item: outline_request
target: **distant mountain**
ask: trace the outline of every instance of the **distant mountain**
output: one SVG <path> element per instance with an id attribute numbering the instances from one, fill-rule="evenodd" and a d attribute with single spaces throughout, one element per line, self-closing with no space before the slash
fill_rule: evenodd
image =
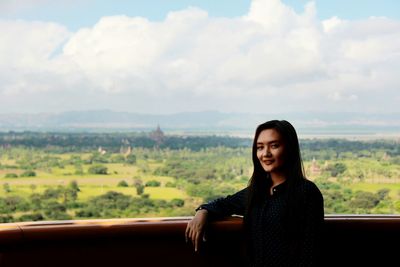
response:
<path id="1" fill-rule="evenodd" d="M 127 112 L 118 112 L 107 110 L 93 110 L 91 111 L 74 111 L 59 113 L 15 114 L 0 114 L 0 131 L 147 131 L 155 129 L 159 125 L 165 132 L 208 133 L 231 133 L 251 135 L 258 124 L 273 119 L 285 119 L 293 123 L 300 134 L 328 134 L 387 134 L 400 135 L 400 113 L 384 114 L 350 113 L 315 113 L 309 112 L 270 114 L 224 113 L 216 111 L 194 112 L 188 112 L 164 115 L 131 113 Z"/>

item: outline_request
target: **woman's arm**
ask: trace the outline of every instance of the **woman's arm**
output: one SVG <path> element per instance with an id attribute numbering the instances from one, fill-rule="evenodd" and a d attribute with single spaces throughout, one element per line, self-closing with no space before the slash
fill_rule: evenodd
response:
<path id="1" fill-rule="evenodd" d="M 232 195 L 228 195 L 227 197 L 214 200 L 206 204 L 202 204 L 196 209 L 196 213 L 192 220 L 188 222 L 185 233 L 186 242 L 191 241 L 194 246 L 195 251 L 199 251 L 198 250 L 201 240 L 205 241 L 204 230 L 208 220 L 213 219 L 220 218 L 235 214 L 238 215 L 244 215 L 246 200 L 247 189 L 244 189 Z"/>
<path id="2" fill-rule="evenodd" d="M 246 188 L 232 195 L 228 195 L 227 197 L 223 198 L 219 198 L 212 201 L 206 204 L 201 205 L 195 210 L 197 211 L 202 209 L 206 209 L 210 214 L 210 219 L 216 219 L 221 218 L 235 214 L 236 215 L 242 215 L 243 217 L 245 211 L 247 199 L 247 195 L 248 189 Z"/>

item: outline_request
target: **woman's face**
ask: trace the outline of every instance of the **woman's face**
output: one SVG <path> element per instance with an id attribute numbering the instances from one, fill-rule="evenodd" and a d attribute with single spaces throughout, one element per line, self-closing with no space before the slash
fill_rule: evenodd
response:
<path id="1" fill-rule="evenodd" d="M 261 131 L 257 139 L 257 157 L 259 160 L 261 165 L 265 171 L 270 173 L 283 171 L 282 170 L 284 163 L 284 145 L 280 135 L 275 129 L 268 129 Z"/>

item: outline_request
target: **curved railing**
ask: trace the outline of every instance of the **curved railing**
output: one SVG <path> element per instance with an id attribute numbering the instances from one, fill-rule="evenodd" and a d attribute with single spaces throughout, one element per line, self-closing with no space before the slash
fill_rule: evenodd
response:
<path id="1" fill-rule="evenodd" d="M 179 217 L 177 218 L 152 218 L 57 221 L 29 222 L 0 224 L 0 266 L 97 266 L 235 266 L 243 266 L 243 242 L 242 219 L 238 217 L 231 217 L 221 221 L 210 223 L 208 230 L 207 241 L 197 253 L 193 252 L 193 247 L 185 242 L 184 233 L 189 217 Z M 323 239 L 323 258 L 324 266 L 370 266 L 374 263 L 380 266 L 394 262 L 399 262 L 397 244 L 400 239 L 400 216 L 329 215 L 325 217 L 325 229 Z"/>

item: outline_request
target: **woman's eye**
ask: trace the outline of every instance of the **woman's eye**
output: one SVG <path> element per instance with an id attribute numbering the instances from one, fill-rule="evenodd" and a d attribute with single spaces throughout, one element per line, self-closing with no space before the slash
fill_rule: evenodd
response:
<path id="1" fill-rule="evenodd" d="M 257 147 L 258 152 L 259 151 L 263 149 L 263 147 Z"/>
<path id="2" fill-rule="evenodd" d="M 272 143 L 271 148 L 278 148 L 280 146 L 277 144 L 273 144 Z"/>

